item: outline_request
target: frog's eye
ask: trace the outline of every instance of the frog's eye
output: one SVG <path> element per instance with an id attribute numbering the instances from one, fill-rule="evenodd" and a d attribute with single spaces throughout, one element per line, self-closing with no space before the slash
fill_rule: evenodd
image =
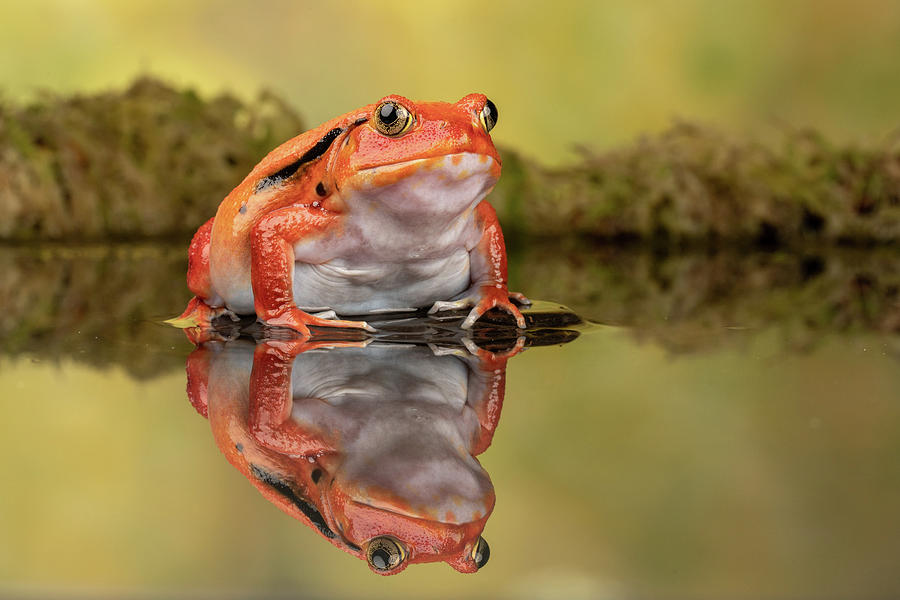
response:
<path id="1" fill-rule="evenodd" d="M 377 572 L 385 573 L 396 569 L 406 558 L 406 551 L 402 544 L 391 537 L 383 536 L 375 538 L 369 542 L 366 552 L 367 561 L 371 568 Z"/>
<path id="2" fill-rule="evenodd" d="M 413 122 L 412 116 L 406 108 L 399 104 L 391 101 L 387 101 L 378 106 L 375 111 L 374 120 L 375 125 L 378 131 L 384 135 L 393 137 L 398 136 L 407 131 Z"/>
<path id="3" fill-rule="evenodd" d="M 495 104 L 490 100 L 488 99 L 480 114 L 481 123 L 486 132 L 490 132 L 496 125 L 498 118 L 498 111 Z"/>
<path id="4" fill-rule="evenodd" d="M 472 559 L 478 568 L 480 569 L 487 564 L 490 556 L 490 549 L 488 543 L 483 537 L 480 536 L 472 551 Z"/>

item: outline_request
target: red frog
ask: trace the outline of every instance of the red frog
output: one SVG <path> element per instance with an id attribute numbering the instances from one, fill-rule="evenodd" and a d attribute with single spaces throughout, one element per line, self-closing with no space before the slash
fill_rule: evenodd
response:
<path id="1" fill-rule="evenodd" d="M 227 458 L 272 504 L 311 527 L 335 546 L 366 561 L 374 572 L 384 575 L 396 574 L 412 563 L 444 561 L 460 572 L 475 572 L 487 562 L 490 550 L 481 533 L 494 505 L 494 489 L 488 476 L 475 457 L 489 447 L 502 409 L 507 359 L 522 349 L 522 340 L 510 351 L 497 355 L 472 347 L 478 356 L 454 354 L 413 345 L 318 342 L 299 339 L 254 342 L 241 339 L 230 342 L 211 341 L 200 346 L 188 357 L 188 395 L 195 408 L 209 419 L 217 445 Z"/>
<path id="2" fill-rule="evenodd" d="M 220 314 L 254 314 L 267 325 L 287 327 L 309 337 L 309 325 L 371 329 L 364 321 L 338 320 L 336 316 L 429 307 L 432 312 L 453 308 L 472 307 L 461 327 L 468 328 L 489 309 L 497 307 L 513 315 L 519 328 L 525 328 L 524 317 L 510 298 L 527 305 L 524 295 L 508 292 L 506 255 L 502 231 L 493 207 L 484 199 L 500 177 L 501 161 L 489 134 L 499 117 L 495 105 L 482 94 L 470 94 L 455 103 L 414 102 L 396 94 L 327 122 L 286 142 L 267 155 L 223 201 L 214 217 L 198 229 L 189 248 L 188 286 L 195 296 L 181 318 L 203 327 Z"/>

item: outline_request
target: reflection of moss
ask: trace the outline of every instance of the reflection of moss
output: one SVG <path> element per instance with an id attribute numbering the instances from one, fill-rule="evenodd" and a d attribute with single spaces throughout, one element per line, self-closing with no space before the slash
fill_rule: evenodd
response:
<path id="1" fill-rule="evenodd" d="M 0 249 L 0 296 L 5 299 L 0 321 L 0 355 L 25 355 L 53 360 L 69 358 L 95 366 L 121 365 L 134 375 L 152 375 L 164 370 L 183 365 L 183 354 L 169 349 L 173 339 L 185 345 L 183 335 L 171 328 L 153 323 L 178 314 L 183 309 L 189 294 L 183 281 L 187 263 L 183 246 L 139 246 L 68 247 Z"/>
<path id="2" fill-rule="evenodd" d="M 793 349 L 806 349 L 826 335 L 868 332 L 900 333 L 900 258 L 894 249 L 868 250 L 811 249 L 801 252 L 714 253 L 693 252 L 668 255 L 643 249 L 625 249 L 574 242 L 561 251 L 558 244 L 529 244 L 523 252 L 514 256 L 523 290 L 533 297 L 557 299 L 585 317 L 605 323 L 632 327 L 638 336 L 656 340 L 675 352 L 708 349 L 774 327 L 783 335 L 786 344 Z"/>
<path id="3" fill-rule="evenodd" d="M 574 233 L 606 238 L 639 237 L 662 243 L 739 241 L 771 244 L 801 240 L 894 241 L 900 238 L 900 146 L 896 143 L 865 149 L 833 146 L 813 132 L 787 132 L 779 146 L 730 139 L 714 130 L 681 123 L 664 133 L 611 152 L 587 156 L 570 168 L 551 170 L 504 150 L 504 174 L 492 197 L 508 234 L 569 235 Z M 155 80 L 141 79 L 125 92 L 67 99 L 46 97 L 26 108 L 0 104 L 0 208 L 6 218 L 0 222 L 0 239 L 101 239 L 190 234 L 215 211 L 221 199 L 268 150 L 304 129 L 297 115 L 278 98 L 266 93 L 249 106 L 225 95 L 206 101 L 190 91 L 179 92 Z"/>
<path id="4" fill-rule="evenodd" d="M 900 257 L 891 250 L 809 252 L 798 254 L 782 252 L 661 255 L 641 249 L 626 250 L 571 241 L 561 244 L 528 243 L 510 254 L 517 275 L 511 284 L 536 299 L 550 299 L 567 305 L 583 316 L 608 324 L 630 326 L 638 337 L 658 341 L 673 352 L 698 351 L 728 344 L 763 330 L 778 330 L 790 348 L 805 349 L 832 333 L 900 332 Z M 121 365 L 133 374 L 146 376 L 181 366 L 188 345 L 181 332 L 158 323 L 181 312 L 189 296 L 184 281 L 186 264 L 184 244 L 0 249 L 0 296 L 7 299 L 0 317 L 0 355 L 26 355 L 54 360 L 66 357 L 96 366 Z"/>
<path id="5" fill-rule="evenodd" d="M 244 105 L 229 95 L 203 101 L 190 91 L 179 92 L 151 79 L 141 79 L 125 92 L 64 99 L 48 96 L 24 108 L 0 104 L 0 207 L 5 217 L 0 223 L 1 239 L 59 239 L 64 238 L 101 239 L 186 234 L 210 217 L 225 194 L 240 181 L 266 151 L 304 129 L 296 113 L 271 94 L 263 93 L 253 105 Z"/>

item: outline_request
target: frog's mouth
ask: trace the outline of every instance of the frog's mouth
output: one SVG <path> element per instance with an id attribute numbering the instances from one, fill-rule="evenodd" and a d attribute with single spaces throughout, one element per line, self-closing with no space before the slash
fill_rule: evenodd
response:
<path id="1" fill-rule="evenodd" d="M 369 177 L 379 175 L 386 176 L 390 173 L 401 173 L 407 176 L 418 170 L 445 170 L 449 176 L 465 176 L 478 172 L 488 172 L 495 169 L 499 170 L 499 162 L 489 155 L 471 152 L 455 152 L 382 164 L 359 169 L 356 174 Z"/>
<path id="2" fill-rule="evenodd" d="M 472 208 L 486 196 L 497 182 L 500 172 L 500 164 L 489 155 L 464 152 L 415 159 L 363 169 L 348 177 L 340 187 L 342 195 L 349 204 L 359 204 L 361 208 L 381 208 L 404 215 L 426 213 L 432 217 L 455 216 Z"/>

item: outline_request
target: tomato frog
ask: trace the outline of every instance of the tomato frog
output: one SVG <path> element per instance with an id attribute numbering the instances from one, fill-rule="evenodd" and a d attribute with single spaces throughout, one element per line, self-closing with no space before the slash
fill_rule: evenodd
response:
<path id="1" fill-rule="evenodd" d="M 374 573 L 392 575 L 415 563 L 444 561 L 460 572 L 475 572 L 486 564 L 491 550 L 481 534 L 496 501 L 491 479 L 475 457 L 489 447 L 502 409 L 507 359 L 521 350 L 521 344 L 501 355 L 480 351 L 466 356 L 423 345 L 311 341 L 302 339 L 253 341 L 243 338 L 229 342 L 209 341 L 199 346 L 188 358 L 188 395 L 196 410 L 208 418 L 217 445 L 226 457 L 272 504 L 310 527 L 335 546 L 366 561 Z"/>
<path id="2" fill-rule="evenodd" d="M 267 325 L 287 327 L 309 337 L 309 325 L 371 329 L 365 321 L 339 320 L 337 316 L 430 307 L 431 311 L 472 307 L 462 325 L 466 329 L 494 306 L 512 315 L 520 329 L 526 322 L 515 303 L 528 304 L 524 295 L 508 292 L 506 251 L 502 232 L 494 208 L 484 199 L 500 177 L 501 161 L 489 133 L 499 118 L 496 106 L 482 94 L 469 94 L 457 102 L 414 102 L 396 94 L 327 122 L 288 141 L 269 153 L 222 202 L 215 216 L 199 228 L 189 247 L 188 286 L 195 296 L 181 318 L 201 327 L 219 315 L 254 314 Z"/>

